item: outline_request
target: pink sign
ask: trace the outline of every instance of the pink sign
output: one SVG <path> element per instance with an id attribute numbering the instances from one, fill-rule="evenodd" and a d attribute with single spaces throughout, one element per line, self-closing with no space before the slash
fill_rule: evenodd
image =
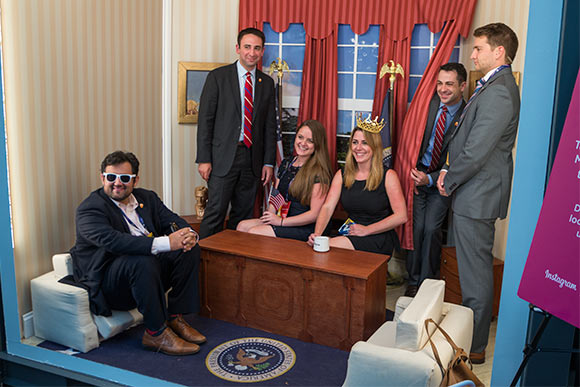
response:
<path id="1" fill-rule="evenodd" d="M 576 327 L 580 327 L 580 294 L 578 289 L 580 278 L 580 76 L 578 76 L 576 82 L 546 193 L 518 292 L 518 296 L 527 301 Z"/>

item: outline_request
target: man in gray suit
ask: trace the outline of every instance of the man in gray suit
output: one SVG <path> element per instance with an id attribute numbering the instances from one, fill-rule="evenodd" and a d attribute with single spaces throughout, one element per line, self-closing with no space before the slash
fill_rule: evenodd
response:
<path id="1" fill-rule="evenodd" d="M 449 142 L 454 133 L 465 104 L 462 96 L 466 83 L 467 74 L 463 65 L 459 63 L 447 63 L 440 67 L 436 87 L 436 92 L 430 102 L 428 117 L 416 166 L 410 172 L 411 178 L 415 184 L 413 204 L 413 238 L 414 250 L 407 255 L 407 269 L 409 276 L 408 285 L 405 295 L 414 297 L 420 285 L 425 278 L 439 279 L 442 233 L 441 228 L 450 204 L 450 198 L 440 195 L 436 185 L 440 170 L 445 163 L 446 155 Z"/>
<path id="2" fill-rule="evenodd" d="M 437 185 L 442 196 L 452 195 L 453 225 L 463 303 L 474 311 L 474 332 L 470 357 L 473 363 L 479 364 L 485 362 L 485 348 L 487 344 L 492 313 L 493 291 L 493 249 L 496 218 L 506 218 L 510 195 L 513 169 L 512 150 L 515 140 L 519 118 L 520 104 L 519 91 L 512 73 L 511 64 L 516 54 L 518 43 L 516 34 L 504 23 L 492 23 L 476 29 L 474 33 L 474 48 L 471 56 L 476 69 L 485 74 L 465 108 L 458 127 L 449 147 L 449 161 L 440 174 Z"/>
<path id="3" fill-rule="evenodd" d="M 197 156 L 198 170 L 203 179 L 208 182 L 208 201 L 200 228 L 200 237 L 204 238 L 222 230 L 228 207 L 231 203 L 231 207 L 227 228 L 235 229 L 241 220 L 251 217 L 259 179 L 265 184 L 272 178 L 275 159 L 276 127 L 275 114 L 274 81 L 256 68 L 263 55 L 265 37 L 262 31 L 252 28 L 241 30 L 238 35 L 236 51 L 240 59 L 232 64 L 215 69 L 208 74 L 200 99 L 197 140 Z"/>

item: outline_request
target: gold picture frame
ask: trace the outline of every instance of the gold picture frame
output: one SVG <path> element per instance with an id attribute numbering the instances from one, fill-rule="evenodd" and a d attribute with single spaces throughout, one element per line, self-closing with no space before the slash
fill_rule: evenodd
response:
<path id="1" fill-rule="evenodd" d="M 178 61 L 178 124 L 196 124 L 198 121 L 198 112 L 199 98 L 201 95 L 202 89 L 208 74 L 212 70 L 222 66 L 227 65 L 227 63 L 195 62 Z"/>
<path id="2" fill-rule="evenodd" d="M 468 98 L 472 95 L 476 87 L 477 81 L 482 78 L 484 74 L 482 72 L 478 71 L 470 71 L 469 74 L 469 90 Z M 513 74 L 515 81 L 519 88 L 520 84 L 520 74 L 522 74 L 518 71 L 514 71 Z"/>

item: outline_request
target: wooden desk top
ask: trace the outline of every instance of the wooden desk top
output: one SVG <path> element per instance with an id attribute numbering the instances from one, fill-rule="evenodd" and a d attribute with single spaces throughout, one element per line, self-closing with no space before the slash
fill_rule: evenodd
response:
<path id="1" fill-rule="evenodd" d="M 226 230 L 199 241 L 200 247 L 207 250 L 248 257 L 259 260 L 288 265 L 362 279 L 366 279 L 385 262 L 390 258 L 390 256 L 360 251 L 356 251 L 337 248 L 331 248 L 329 252 L 320 253 L 315 251 L 305 242 L 289 239 L 269 237 L 230 230 Z"/>

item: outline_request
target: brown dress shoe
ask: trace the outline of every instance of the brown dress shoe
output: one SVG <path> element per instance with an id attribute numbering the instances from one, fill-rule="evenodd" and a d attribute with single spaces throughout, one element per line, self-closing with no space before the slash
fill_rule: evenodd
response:
<path id="1" fill-rule="evenodd" d="M 185 321 L 181 315 L 167 322 L 168 327 L 169 327 L 182 339 L 191 343 L 200 344 L 206 342 L 206 337 L 192 327 Z"/>
<path id="2" fill-rule="evenodd" d="M 472 363 L 473 364 L 481 364 L 485 363 L 485 351 L 479 353 L 471 352 L 469 356 Z"/>
<path id="3" fill-rule="evenodd" d="M 152 336 L 146 330 L 143 336 L 142 344 L 146 349 L 164 353 L 164 354 L 178 356 L 196 354 L 201 348 L 196 344 L 188 342 L 182 339 L 175 334 L 170 327 L 166 327 L 160 335 L 156 336 Z"/>

